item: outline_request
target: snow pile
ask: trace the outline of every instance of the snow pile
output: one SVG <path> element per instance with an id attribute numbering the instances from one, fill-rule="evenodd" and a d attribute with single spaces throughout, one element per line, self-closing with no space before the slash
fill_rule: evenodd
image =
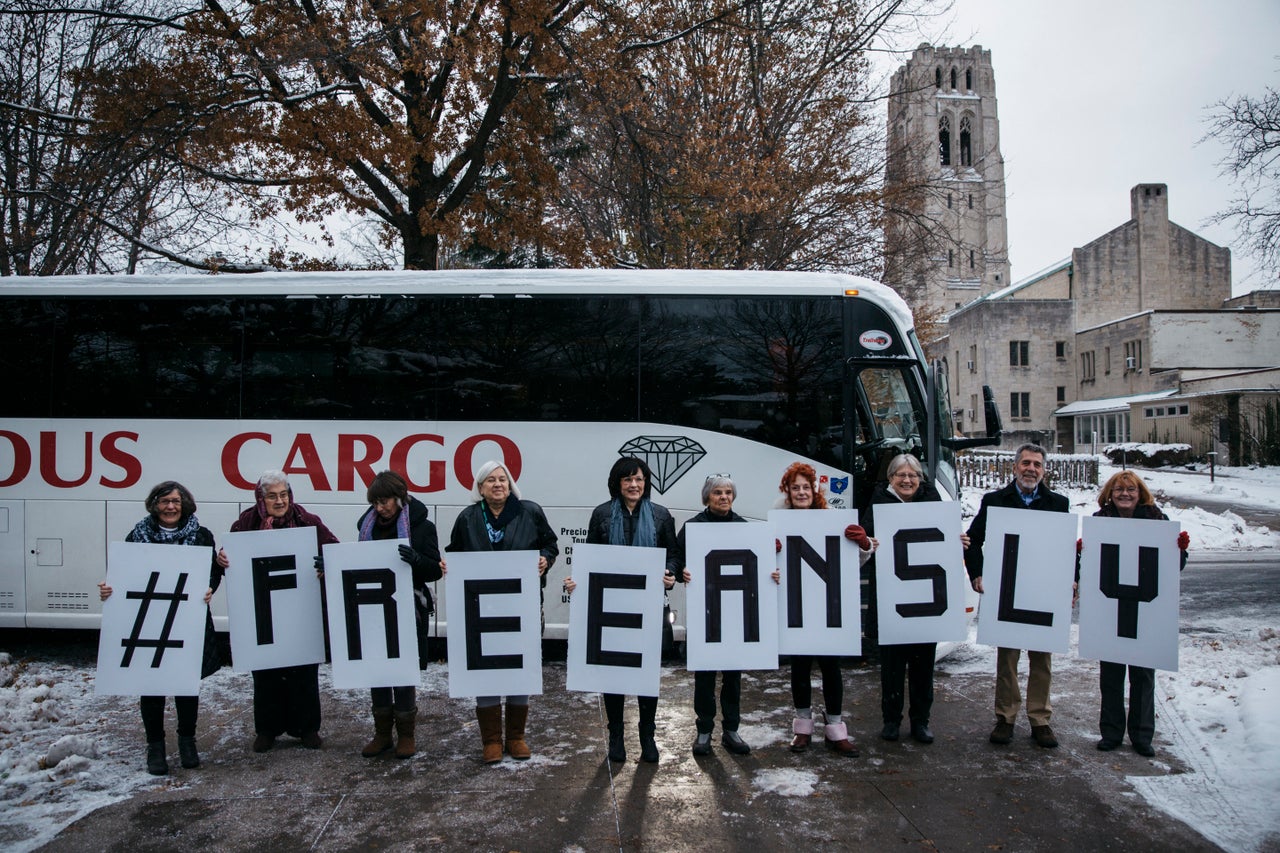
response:
<path id="1" fill-rule="evenodd" d="M 1280 839 L 1280 811 L 1273 806 L 1280 801 L 1280 744 L 1275 736 L 1280 727 L 1280 633 L 1273 627 L 1243 627 L 1230 633 L 1184 634 L 1180 650 L 1180 673 L 1157 673 L 1157 731 L 1173 740 L 1173 751 L 1193 769 L 1180 775 L 1129 777 L 1134 786 L 1152 805 L 1185 822 L 1227 850 L 1270 850 Z"/>
<path id="2" fill-rule="evenodd" d="M 94 712 L 92 670 L 82 665 L 14 660 L 9 654 L 0 652 L 0 825 L 7 850 L 32 850 L 53 838 L 65 826 L 103 806 L 128 797 L 151 780 L 138 772 L 141 754 L 140 720 L 132 720 L 129 749 L 122 749 L 101 714 Z"/>
<path id="3" fill-rule="evenodd" d="M 805 797 L 813 795 L 815 788 L 819 781 L 817 774 L 806 770 L 782 769 L 766 769 L 755 774 L 752 781 L 754 787 L 760 789 L 762 793 L 773 793 L 780 796 Z"/>

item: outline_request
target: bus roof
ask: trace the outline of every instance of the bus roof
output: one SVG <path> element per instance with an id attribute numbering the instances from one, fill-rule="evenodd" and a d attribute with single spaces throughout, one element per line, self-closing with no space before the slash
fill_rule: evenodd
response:
<path id="1" fill-rule="evenodd" d="M 684 295 L 747 296 L 790 295 L 823 296 L 862 295 L 877 301 L 906 329 L 913 328 L 910 309 L 892 288 L 862 277 L 832 273 L 712 270 L 629 270 L 607 269 L 537 270 L 505 269 L 501 270 L 285 272 L 268 272 L 246 275 L 203 275 L 199 274 L 14 277 L 0 279 L 0 297 L 98 297 L 127 296 L 208 297 L 212 296 L 361 297 L 392 295 L 481 295 L 504 296 L 620 294 L 667 296 Z"/>

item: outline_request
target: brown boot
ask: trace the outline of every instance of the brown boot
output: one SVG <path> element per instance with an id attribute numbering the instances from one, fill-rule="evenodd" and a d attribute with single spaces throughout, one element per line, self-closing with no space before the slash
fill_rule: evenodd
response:
<path id="1" fill-rule="evenodd" d="M 525 740 L 525 729 L 528 713 L 528 706 L 508 704 L 506 709 L 505 746 L 506 752 L 515 760 L 528 760 L 531 756 L 530 750 Z"/>
<path id="2" fill-rule="evenodd" d="M 407 712 L 396 711 L 394 716 L 397 739 L 394 756 L 398 759 L 408 759 L 416 753 L 415 730 L 417 711 L 416 707 Z"/>
<path id="3" fill-rule="evenodd" d="M 392 727 L 394 719 L 392 707 L 382 708 L 378 707 L 372 710 L 375 732 L 374 737 L 363 747 L 361 754 L 365 757 L 374 757 L 389 749 L 392 745 Z"/>
<path id="4" fill-rule="evenodd" d="M 494 764 L 502 760 L 502 709 L 500 704 L 486 707 L 477 707 L 476 712 L 483 744 L 483 753 L 482 760 L 487 764 Z"/>

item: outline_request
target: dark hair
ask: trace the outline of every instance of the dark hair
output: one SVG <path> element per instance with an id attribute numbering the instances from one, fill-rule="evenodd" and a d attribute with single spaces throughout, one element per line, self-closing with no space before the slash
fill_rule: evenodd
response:
<path id="1" fill-rule="evenodd" d="M 1028 442 L 1021 445 L 1015 450 L 1015 462 L 1019 461 L 1021 456 L 1024 452 L 1034 453 L 1040 455 L 1043 461 L 1047 461 L 1047 452 L 1044 447 L 1037 444 Z"/>
<path id="2" fill-rule="evenodd" d="M 173 491 L 178 491 L 181 499 L 181 518 L 183 522 L 196 512 L 197 505 L 191 492 L 183 485 L 175 481 L 164 481 L 152 487 L 144 502 L 146 508 L 149 514 L 158 519 L 157 508 L 159 499 Z"/>
<path id="3" fill-rule="evenodd" d="M 372 505 L 378 501 L 393 498 L 398 499 L 402 505 L 407 506 L 409 502 L 407 483 L 401 475 L 389 470 L 385 470 L 377 474 L 368 486 L 366 497 L 368 503 Z"/>
<path id="4" fill-rule="evenodd" d="M 650 497 L 653 477 L 650 469 L 644 461 L 636 457 L 620 457 L 612 466 L 609 473 L 608 488 L 611 499 L 620 499 L 621 489 L 621 480 L 638 472 L 644 476 L 645 484 L 641 499 L 646 499 Z"/>

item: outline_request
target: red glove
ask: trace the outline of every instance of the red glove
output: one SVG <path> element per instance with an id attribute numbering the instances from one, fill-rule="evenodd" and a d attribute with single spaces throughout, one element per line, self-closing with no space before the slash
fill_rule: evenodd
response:
<path id="1" fill-rule="evenodd" d="M 1082 539 L 1078 537 L 1076 545 L 1076 550 L 1078 555 L 1082 553 Z"/>
<path id="2" fill-rule="evenodd" d="M 779 539 L 775 539 L 775 552 L 780 553 L 782 549 L 782 544 Z"/>
<path id="3" fill-rule="evenodd" d="M 1181 531 L 1178 536 L 1177 541 L 1178 548 L 1183 551 L 1187 551 L 1189 544 L 1189 534 L 1185 531 Z"/>
<path id="4" fill-rule="evenodd" d="M 870 540 L 863 527 L 855 524 L 851 524 L 846 527 L 844 533 L 845 537 L 857 544 L 860 549 L 864 551 L 869 550 L 871 546 Z"/>

